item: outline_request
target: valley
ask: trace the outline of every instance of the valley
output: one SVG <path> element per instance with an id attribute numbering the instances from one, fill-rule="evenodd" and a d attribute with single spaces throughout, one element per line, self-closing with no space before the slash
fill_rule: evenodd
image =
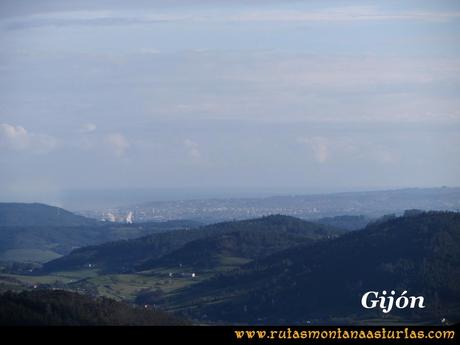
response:
<path id="1" fill-rule="evenodd" d="M 63 256 L 43 263 L 0 263 L 0 292 L 13 291 L 66 291 L 96 298 L 108 298 L 136 306 L 164 311 L 199 324 L 325 324 L 436 323 L 441 319 L 460 320 L 460 215 L 455 212 L 427 212 L 412 210 L 398 216 L 388 216 L 373 221 L 361 230 L 349 230 L 319 223 L 310 222 L 289 216 L 275 215 L 246 220 L 225 222 L 191 228 L 157 232 L 143 237 L 115 241 L 78 248 Z M 425 296 L 427 307 L 421 310 L 394 310 L 390 313 L 363 309 L 360 303 L 362 294 L 370 290 L 404 290 Z"/>

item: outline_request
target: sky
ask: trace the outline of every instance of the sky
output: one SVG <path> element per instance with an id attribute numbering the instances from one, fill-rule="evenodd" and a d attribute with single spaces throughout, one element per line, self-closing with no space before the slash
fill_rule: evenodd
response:
<path id="1" fill-rule="evenodd" d="M 263 191 L 274 194 L 347 191 L 413 187 L 460 186 L 460 1 L 425 1 L 269 1 L 255 0 L 97 1 L 0 0 L 0 201 L 37 201 L 61 204 L 67 191 L 174 189 L 178 198 L 190 196 L 191 191 L 209 190 L 221 193 Z"/>

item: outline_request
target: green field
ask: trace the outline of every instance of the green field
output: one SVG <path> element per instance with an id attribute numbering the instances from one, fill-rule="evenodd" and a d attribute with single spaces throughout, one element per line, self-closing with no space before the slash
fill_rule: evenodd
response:
<path id="1" fill-rule="evenodd" d="M 43 263 L 57 258 L 62 256 L 51 250 L 39 249 L 11 249 L 0 253 L 0 261 L 11 262 L 36 262 Z"/>
<path id="2" fill-rule="evenodd" d="M 190 272 L 182 272 L 178 270 L 159 270 L 142 272 L 130 274 L 101 274 L 95 269 L 85 269 L 85 270 L 61 272 L 45 275 L 36 275 L 0 274 L 0 291 L 13 290 L 19 290 L 39 288 L 61 289 L 83 293 L 95 296 L 103 296 L 112 298 L 118 300 L 123 300 L 129 302 L 133 302 L 140 291 L 153 290 L 160 290 L 167 296 L 176 292 L 177 290 L 204 280 L 210 277 L 210 274 L 198 275 L 192 278 Z"/>
<path id="3" fill-rule="evenodd" d="M 160 267 L 146 271 L 131 273 L 104 273 L 96 268 L 87 268 L 78 270 L 54 272 L 45 275 L 0 273 L 0 292 L 11 290 L 17 291 L 43 288 L 48 289 L 61 289 L 93 296 L 101 296 L 130 303 L 134 303 L 139 294 L 160 291 L 162 296 L 159 302 L 165 310 L 177 311 L 186 308 L 193 308 L 195 305 L 162 303 L 164 301 L 169 301 L 169 297 L 173 297 L 184 288 L 208 279 L 216 274 L 232 270 L 250 261 L 245 258 L 221 255 L 219 257 L 220 265 L 211 269 L 198 272 L 193 276 L 190 268 L 179 266 L 172 266 Z M 207 303 L 216 303 L 216 299 L 210 299 Z"/>

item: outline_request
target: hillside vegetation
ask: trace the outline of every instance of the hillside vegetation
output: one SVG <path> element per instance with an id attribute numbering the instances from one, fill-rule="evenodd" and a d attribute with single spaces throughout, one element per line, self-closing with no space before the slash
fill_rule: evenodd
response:
<path id="1" fill-rule="evenodd" d="M 269 216 L 261 218 L 250 220 L 219 223 L 194 229 L 160 233 L 137 239 L 108 243 L 76 249 L 66 256 L 49 262 L 44 265 L 45 272 L 79 269 L 89 264 L 107 272 L 129 272 L 150 269 L 158 266 L 183 264 L 202 269 L 216 264 L 215 260 L 220 256 L 237 257 L 248 259 L 265 256 L 280 250 L 303 243 L 335 237 L 345 232 L 329 226 L 307 222 L 293 217 L 283 216 Z"/>
<path id="2" fill-rule="evenodd" d="M 126 224 L 101 222 L 91 219 L 79 216 L 59 208 L 38 204 L 0 203 L 0 261 L 29 262 L 36 262 L 40 263 L 48 261 L 69 253 L 73 249 L 84 246 L 125 239 L 135 238 L 158 232 L 194 227 L 199 224 L 195 222 L 181 221 L 157 222 L 138 224 Z"/>
<path id="3" fill-rule="evenodd" d="M 322 241 L 315 244 L 298 246 L 249 263 L 234 271 L 220 274 L 211 279 L 183 290 L 164 303 L 181 306 L 190 316 L 227 322 L 262 323 L 299 323 L 314 319 L 318 320 L 378 318 L 408 318 L 412 320 L 440 319 L 444 317 L 460 321 L 460 213 L 429 212 L 416 215 L 400 217 L 370 225 L 365 230 L 349 233 L 329 241 Z M 361 295 L 370 290 L 375 291 L 407 290 L 410 295 L 425 296 L 427 309 L 397 310 L 387 316 L 377 309 L 367 310 L 361 307 Z"/>
<path id="4" fill-rule="evenodd" d="M 26 291 L 19 293 L 8 292 L 0 295 L 0 326 L 34 326 L 51 325 L 60 326 L 65 325 L 69 326 L 138 325 L 147 325 L 151 326 L 162 325 L 178 325 L 186 322 L 166 313 L 142 308 L 135 308 L 125 303 L 119 302 L 106 298 L 99 298 L 95 299 L 72 292 L 62 291 L 40 290 L 36 291 Z"/>

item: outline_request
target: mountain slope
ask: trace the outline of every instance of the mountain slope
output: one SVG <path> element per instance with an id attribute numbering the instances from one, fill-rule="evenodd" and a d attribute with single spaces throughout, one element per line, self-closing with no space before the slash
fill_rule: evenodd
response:
<path id="1" fill-rule="evenodd" d="M 252 220 L 250 224 L 255 225 L 253 229 L 248 229 L 243 226 L 249 221 L 242 222 L 241 230 L 219 234 L 193 241 L 157 260 L 148 262 L 136 268 L 143 270 L 166 266 L 173 267 L 178 265 L 196 270 L 211 269 L 236 262 L 247 262 L 257 258 L 261 258 L 282 250 L 304 244 L 313 243 L 317 241 L 336 237 L 343 232 L 330 227 L 310 223 L 292 217 L 280 216 L 270 216 L 256 220 Z M 256 224 L 260 221 L 260 227 Z"/>
<path id="2" fill-rule="evenodd" d="M 0 203 L 0 227 L 9 227 L 52 226 L 74 226 L 93 225 L 98 224 L 96 220 L 74 214 L 61 208 L 38 203 Z"/>
<path id="3" fill-rule="evenodd" d="M 227 235 L 233 233 L 248 233 L 243 235 L 247 238 L 246 242 L 232 245 L 232 249 L 249 247 L 244 251 L 254 253 L 263 251 L 272 252 L 274 248 L 283 249 L 299 241 L 325 238 L 343 233 L 343 231 L 326 226 L 307 222 L 293 217 L 281 216 L 270 216 L 257 219 L 241 221 L 219 223 L 195 229 L 156 234 L 142 238 L 126 241 L 121 241 L 82 248 L 73 251 L 67 256 L 49 262 L 44 265 L 44 271 L 68 270 L 77 269 L 90 263 L 107 271 L 116 272 L 124 272 L 154 267 L 158 264 L 157 260 L 171 253 L 169 258 L 176 262 L 183 255 L 185 265 L 188 261 L 187 256 L 191 259 L 197 255 L 208 257 L 213 255 L 206 251 L 215 249 L 214 254 L 219 254 L 220 247 L 226 238 L 239 235 Z M 271 240 L 271 245 L 262 247 L 258 241 L 265 236 L 265 243 Z M 289 234 L 289 237 L 279 244 L 281 234 Z M 183 251 L 173 256 L 172 252 L 184 247 Z M 203 242 L 190 243 L 199 240 L 205 240 Z M 249 238 L 257 234 L 257 238 Z"/>
<path id="4" fill-rule="evenodd" d="M 349 230 L 349 231 L 362 229 L 366 227 L 372 220 L 371 218 L 361 215 L 357 216 L 344 215 L 342 216 L 328 217 L 312 220 L 317 223 L 332 226 L 340 229 Z"/>
<path id="5" fill-rule="evenodd" d="M 0 295 L 0 326 L 38 326 L 61 325 L 73 326 L 106 325 L 178 325 L 185 323 L 169 314 L 161 312 L 136 308 L 124 303 L 105 298 L 94 299 L 75 293 L 63 291 L 37 290 L 39 291 L 26 291 L 19 293 L 8 292 Z"/>
<path id="6" fill-rule="evenodd" d="M 208 281 L 194 285 L 167 301 L 171 305 L 181 306 L 193 317 L 201 319 L 205 316 L 214 321 L 254 323 L 301 323 L 311 319 L 331 322 L 335 318 L 341 318 L 349 321 L 372 317 L 385 318 L 391 317 L 407 318 L 413 320 L 439 319 L 445 317 L 460 322 L 460 213 L 429 212 L 417 215 L 395 218 L 382 223 L 371 224 L 365 230 L 349 233 L 331 241 L 325 241 L 312 245 L 292 248 L 253 262 L 236 271 L 222 274 Z M 389 315 L 384 315 L 377 310 L 365 310 L 361 305 L 361 295 L 370 291 L 395 290 L 399 293 L 407 289 L 409 295 L 424 296 L 427 308 L 413 311 L 395 310 Z"/>
<path id="7" fill-rule="evenodd" d="M 0 235 L 0 261 L 27 262 L 44 262 L 66 254 L 78 247 L 97 244 L 112 241 L 139 237 L 162 231 L 181 229 L 196 225 L 196 222 L 178 221 L 158 222 L 138 224 L 126 224 L 101 222 L 76 215 L 64 210 L 50 206 L 38 204 L 25 204 L 1 203 L 0 208 Z"/>

